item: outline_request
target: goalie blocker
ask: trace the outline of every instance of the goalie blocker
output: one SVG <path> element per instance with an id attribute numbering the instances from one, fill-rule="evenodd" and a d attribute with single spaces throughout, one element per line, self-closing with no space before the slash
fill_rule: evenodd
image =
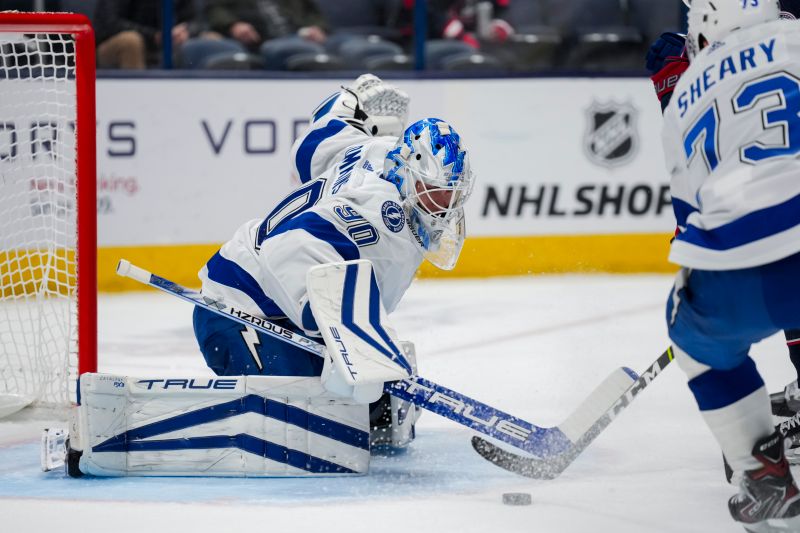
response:
<path id="1" fill-rule="evenodd" d="M 371 262 L 364 260 L 325 264 L 310 268 L 307 275 L 307 292 L 312 312 L 324 340 L 327 352 L 321 378 L 323 385 L 329 390 L 345 397 L 350 397 L 361 403 L 375 402 L 381 397 L 385 382 L 397 381 L 410 377 L 416 373 L 412 363 L 405 356 L 393 328 L 389 325 Z"/>
<path id="2" fill-rule="evenodd" d="M 421 410 L 410 402 L 384 393 L 385 384 L 417 375 L 416 358 L 412 343 L 397 340 L 397 335 L 388 320 L 371 262 L 364 260 L 323 264 L 309 269 L 306 284 L 310 307 L 326 346 L 326 354 L 321 376 L 323 387 L 340 396 L 353 398 L 357 403 L 370 403 L 370 429 L 372 445 L 404 448 L 415 439 L 414 425 L 421 414 Z"/>

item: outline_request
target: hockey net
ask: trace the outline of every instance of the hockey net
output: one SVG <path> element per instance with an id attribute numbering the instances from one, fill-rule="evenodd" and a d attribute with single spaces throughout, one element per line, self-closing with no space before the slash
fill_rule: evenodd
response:
<path id="1" fill-rule="evenodd" d="M 64 407 L 74 401 L 78 374 L 96 370 L 96 246 L 94 39 L 89 20 L 80 15 L 36 13 L 30 14 L 0 12 L 0 416 L 5 416 L 29 405 Z"/>

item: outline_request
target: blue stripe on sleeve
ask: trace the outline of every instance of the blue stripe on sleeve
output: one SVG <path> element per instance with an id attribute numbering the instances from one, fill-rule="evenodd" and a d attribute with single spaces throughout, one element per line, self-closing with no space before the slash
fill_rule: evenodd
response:
<path id="1" fill-rule="evenodd" d="M 302 142 L 296 154 L 295 164 L 299 173 L 299 177 L 302 183 L 306 183 L 312 180 L 311 171 L 311 160 L 319 145 L 327 139 L 335 135 L 347 126 L 347 123 L 337 120 L 331 120 L 327 125 L 308 134 Z"/>
<path id="2" fill-rule="evenodd" d="M 782 203 L 752 212 L 729 223 L 710 230 L 705 230 L 689 225 L 685 231 L 676 237 L 677 239 L 703 248 L 722 251 L 734 248 L 760 240 L 790 229 L 800 224 L 800 194 Z"/>
<path id="3" fill-rule="evenodd" d="M 303 230 L 312 236 L 331 245 L 344 260 L 354 260 L 360 258 L 360 253 L 357 246 L 347 237 L 343 234 L 330 222 L 313 212 L 308 211 L 298 216 L 280 223 L 268 236 L 267 240 L 291 230 Z"/>
<path id="4" fill-rule="evenodd" d="M 208 277 L 215 282 L 238 290 L 244 293 L 254 301 L 266 317 L 285 316 L 284 312 L 266 295 L 260 285 L 249 273 L 236 263 L 223 257 L 218 251 L 207 263 Z"/>
<path id="5" fill-rule="evenodd" d="M 685 227 L 688 216 L 692 213 L 699 210 L 690 204 L 678 198 L 672 197 L 672 205 L 678 226 Z"/>
<path id="6" fill-rule="evenodd" d="M 718 370 L 712 369 L 691 380 L 688 385 L 695 397 L 701 411 L 713 410 L 726 407 L 742 399 L 764 386 L 764 382 L 757 370 L 754 361 L 748 357 L 742 364 L 731 370 Z"/>
<path id="7" fill-rule="evenodd" d="M 328 113 L 335 103 L 339 96 L 338 92 L 331 96 L 318 107 L 313 114 L 312 122 L 315 122 Z"/>

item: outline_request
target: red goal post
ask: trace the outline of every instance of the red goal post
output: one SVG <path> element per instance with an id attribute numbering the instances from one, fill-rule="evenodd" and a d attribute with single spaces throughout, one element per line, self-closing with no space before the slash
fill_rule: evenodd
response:
<path id="1" fill-rule="evenodd" d="M 29 405 L 64 406 L 75 400 L 77 375 L 97 370 L 96 277 L 96 181 L 95 46 L 93 29 L 87 17 L 77 14 L 0 12 L 0 417 Z"/>

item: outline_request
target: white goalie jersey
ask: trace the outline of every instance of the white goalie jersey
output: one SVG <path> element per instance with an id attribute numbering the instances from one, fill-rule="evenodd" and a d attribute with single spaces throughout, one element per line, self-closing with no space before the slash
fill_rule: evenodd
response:
<path id="1" fill-rule="evenodd" d="M 412 281 L 423 258 L 421 250 L 408 226 L 399 191 L 395 186 L 381 178 L 386 154 L 396 145 L 395 137 L 372 137 L 337 112 L 335 95 L 316 110 L 309 130 L 293 145 L 292 158 L 302 185 L 278 203 L 264 219 L 252 220 L 242 225 L 235 234 L 200 271 L 204 293 L 258 316 L 269 318 L 286 317 L 310 334 L 317 334 L 317 326 L 310 309 L 306 288 L 306 274 L 310 267 L 325 263 L 362 259 L 372 262 L 384 307 L 388 313 L 394 310 Z"/>
<path id="2" fill-rule="evenodd" d="M 684 266 L 707 270 L 727 270 L 753 267 L 776 261 L 800 251 L 800 53 L 800 23 L 793 21 L 776 21 L 731 33 L 722 43 L 714 43 L 698 54 L 680 80 L 665 114 L 663 139 L 671 183 L 673 206 L 681 232 L 673 243 L 669 260 Z"/>

